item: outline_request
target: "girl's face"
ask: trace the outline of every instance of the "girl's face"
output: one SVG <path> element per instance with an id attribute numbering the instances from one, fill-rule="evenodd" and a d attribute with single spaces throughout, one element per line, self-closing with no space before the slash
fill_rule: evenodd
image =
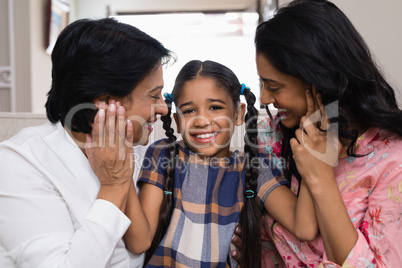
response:
<path id="1" fill-rule="evenodd" d="M 134 144 L 146 145 L 148 142 L 149 136 L 153 129 L 153 125 L 157 119 L 157 115 L 166 115 L 168 110 L 161 93 L 164 83 L 162 66 L 160 65 L 148 74 L 134 89 L 128 97 L 119 100 L 126 110 L 127 119 L 131 120 L 133 122 L 134 132 Z"/>
<path id="2" fill-rule="evenodd" d="M 305 93 L 306 89 L 310 89 L 310 86 L 301 80 L 292 76 L 280 72 L 272 66 L 268 59 L 263 54 L 258 54 L 256 58 L 257 71 L 263 84 L 263 88 L 261 96 L 261 103 L 265 105 L 271 104 L 278 109 L 278 112 L 281 118 L 281 121 L 285 127 L 290 128 L 298 126 L 302 117 L 307 113 L 307 102 Z"/>
<path id="3" fill-rule="evenodd" d="M 245 104 L 241 104 L 235 109 L 231 98 L 224 89 L 218 87 L 213 79 L 204 77 L 197 77 L 196 79 L 186 82 L 180 93 L 176 106 L 178 110 L 174 116 L 177 126 L 178 131 L 182 136 L 184 141 L 189 147 L 193 151 L 204 157 L 226 157 L 230 156 L 230 140 L 234 130 L 234 125 L 241 125 L 243 121 L 245 109 Z"/>

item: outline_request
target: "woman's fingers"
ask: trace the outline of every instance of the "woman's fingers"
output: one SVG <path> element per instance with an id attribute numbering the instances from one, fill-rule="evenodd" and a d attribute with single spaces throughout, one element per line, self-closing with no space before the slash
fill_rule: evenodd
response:
<path id="1" fill-rule="evenodd" d="M 125 114 L 125 110 L 123 106 L 119 106 L 117 112 L 117 125 L 118 131 L 117 129 L 118 136 L 116 142 L 118 146 L 119 150 L 118 149 L 119 155 L 119 160 L 125 160 L 126 158 L 126 150 L 125 145 L 126 135 L 126 127 Z"/>
<path id="2" fill-rule="evenodd" d="M 106 139 L 108 143 L 107 142 L 107 146 L 111 147 L 115 146 L 115 141 L 116 121 L 116 107 L 114 103 L 109 103 L 106 117 L 105 132 Z"/>
<path id="3" fill-rule="evenodd" d="M 317 127 L 315 123 L 317 121 L 314 117 L 314 115 L 317 115 L 317 112 L 319 113 L 319 111 L 318 111 L 310 116 L 303 116 L 300 121 L 300 126 L 298 130 L 300 130 L 300 133 L 303 135 L 309 136 L 316 135 L 318 131 Z M 301 141 L 298 137 L 299 142 L 301 142 Z"/>
<path id="4" fill-rule="evenodd" d="M 131 120 L 127 120 L 126 129 L 126 142 L 127 142 L 126 146 L 132 147 L 133 145 L 134 134 L 133 123 L 132 124 Z"/>
<path id="5" fill-rule="evenodd" d="M 311 90 L 306 90 L 305 94 L 306 94 L 307 107 L 307 111 L 306 115 L 307 117 L 312 115 L 316 110 L 316 106 Z"/>
<path id="6" fill-rule="evenodd" d="M 85 151 L 86 154 L 88 159 L 91 160 L 93 157 L 93 140 L 91 134 L 86 134 Z"/>
<path id="7" fill-rule="evenodd" d="M 102 148 L 104 145 L 105 138 L 104 135 L 105 117 L 106 118 L 105 110 L 104 108 L 100 108 L 96 114 L 92 130 L 92 135 L 93 145 L 97 147 Z"/>
<path id="8" fill-rule="evenodd" d="M 322 134 L 328 130 L 329 126 L 329 121 L 326 112 L 325 107 L 322 102 L 322 97 L 321 93 L 317 93 L 317 92 L 314 86 L 312 86 L 313 92 L 309 90 L 306 90 L 307 111 L 305 116 L 301 118 L 300 123 L 300 127 L 304 130 L 306 134 L 310 135 L 313 134 L 317 134 L 318 129 Z"/>
<path id="9" fill-rule="evenodd" d="M 314 129 L 312 128 L 316 126 L 316 122 L 319 121 L 319 113 L 316 101 L 314 99 L 313 94 L 311 90 L 306 90 L 305 94 L 306 94 L 307 111 L 305 116 L 302 117 L 300 123 L 300 128 L 305 129 L 307 132 L 307 128 Z M 315 89 L 313 86 L 313 90 L 315 91 Z M 312 125 L 311 127 L 309 126 Z"/>
<path id="10" fill-rule="evenodd" d="M 235 249 L 231 250 L 231 257 L 239 263 L 242 261 L 242 255 L 241 250 L 242 252 L 241 245 L 241 230 L 240 226 L 235 227 L 235 231 L 232 238 L 232 243 L 235 247 Z"/>
<path id="11" fill-rule="evenodd" d="M 319 125 L 318 128 L 320 131 L 324 131 L 324 132 L 328 130 L 329 124 L 329 120 L 326 113 L 325 107 L 322 102 L 322 96 L 320 93 L 316 95 L 316 97 L 317 101 L 321 115 L 321 120 Z"/>

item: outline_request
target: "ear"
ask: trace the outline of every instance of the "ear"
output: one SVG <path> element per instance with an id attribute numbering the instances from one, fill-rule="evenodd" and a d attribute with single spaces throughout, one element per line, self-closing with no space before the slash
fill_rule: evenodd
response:
<path id="1" fill-rule="evenodd" d="M 109 100 L 112 97 L 108 95 L 102 95 L 97 97 L 93 100 L 93 101 L 95 105 L 98 109 L 105 106 L 105 104 L 108 104 Z"/>
<path id="2" fill-rule="evenodd" d="M 181 133 L 180 120 L 178 114 L 179 113 L 174 113 L 173 116 L 174 119 L 177 127 L 177 133 L 181 134 L 179 133 Z"/>
<path id="3" fill-rule="evenodd" d="M 240 103 L 237 109 L 236 114 L 236 118 L 235 125 L 237 126 L 241 126 L 244 122 L 244 117 L 245 113 L 246 105 L 245 103 Z"/>

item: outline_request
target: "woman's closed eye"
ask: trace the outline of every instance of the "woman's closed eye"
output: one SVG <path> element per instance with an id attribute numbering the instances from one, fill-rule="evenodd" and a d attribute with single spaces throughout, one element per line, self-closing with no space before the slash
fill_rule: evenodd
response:
<path id="1" fill-rule="evenodd" d="M 151 99 L 152 98 L 156 101 L 161 99 L 161 94 L 156 94 L 158 95 L 151 95 Z"/>
<path id="2" fill-rule="evenodd" d="M 272 81 L 268 81 L 260 80 L 260 81 L 262 84 L 264 89 L 267 89 L 268 91 L 273 92 L 277 91 L 281 88 L 280 84 L 276 83 L 278 82 Z"/>
<path id="3" fill-rule="evenodd" d="M 266 89 L 271 92 L 275 92 L 279 90 L 281 88 L 279 87 L 267 86 Z"/>

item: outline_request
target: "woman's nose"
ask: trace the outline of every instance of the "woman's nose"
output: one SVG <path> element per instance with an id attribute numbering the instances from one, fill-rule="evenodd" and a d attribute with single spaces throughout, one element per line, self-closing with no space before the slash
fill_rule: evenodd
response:
<path id="1" fill-rule="evenodd" d="M 262 104 L 266 105 L 270 104 L 275 103 L 276 100 L 275 99 L 273 95 L 274 95 L 273 93 L 266 89 L 263 89 L 261 94 L 260 101 Z"/>
<path id="2" fill-rule="evenodd" d="M 157 103 L 157 104 L 155 108 L 155 113 L 158 114 L 162 116 L 167 115 L 168 111 L 168 108 L 165 102 L 162 97 L 162 99 Z"/>

